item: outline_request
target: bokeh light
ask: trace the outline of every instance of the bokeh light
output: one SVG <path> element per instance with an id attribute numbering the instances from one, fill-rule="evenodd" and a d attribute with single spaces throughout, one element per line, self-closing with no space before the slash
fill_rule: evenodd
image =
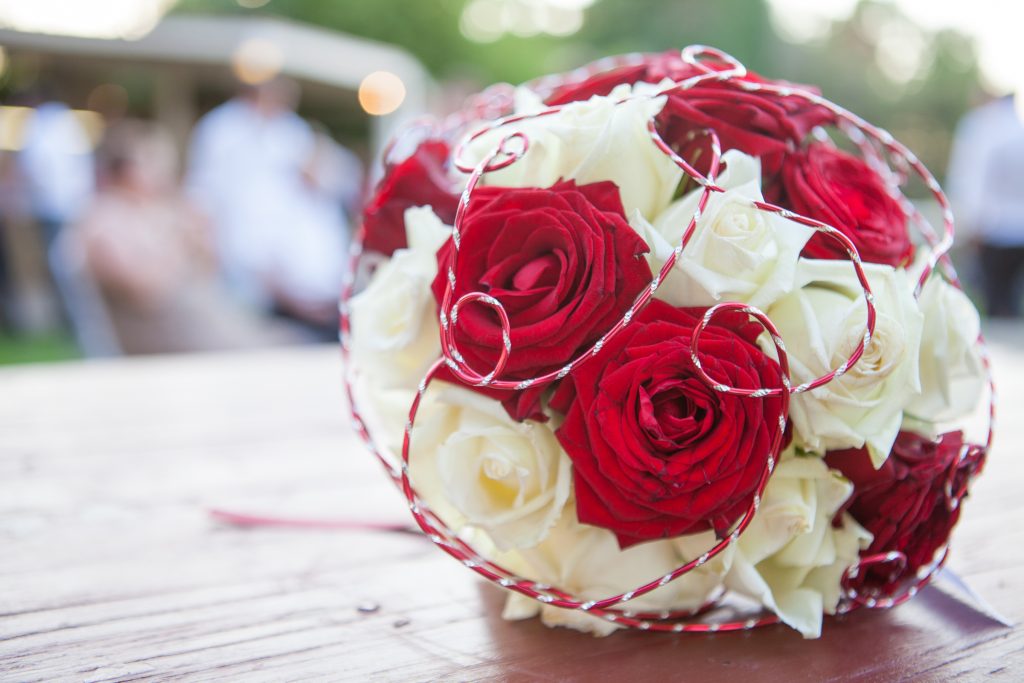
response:
<path id="1" fill-rule="evenodd" d="M 19 106 L 0 106 L 0 151 L 18 151 L 23 147 L 24 137 L 24 132 L 30 119 L 34 112 L 32 108 Z"/>
<path id="2" fill-rule="evenodd" d="M 468 39 L 482 43 L 493 42 L 508 34 L 526 38 L 542 34 L 557 36 L 569 36 L 583 28 L 584 10 L 592 4 L 594 0 L 472 0 L 465 7 L 460 18 L 460 30 Z"/>
<path id="3" fill-rule="evenodd" d="M 998 0 L 974 0 L 970 2 L 936 2 L 932 0 L 891 0 L 891 4 L 915 26 L 911 31 L 897 25 L 882 37 L 882 49 L 876 60 L 896 82 L 904 82 L 912 78 L 921 62 L 927 59 L 912 31 L 954 29 L 973 38 L 977 45 L 979 61 L 986 86 L 998 92 L 1024 91 L 1024 79 L 1020 67 L 1020 33 L 1017 4 Z M 769 0 L 773 24 L 784 38 L 798 42 L 827 38 L 832 21 L 839 21 L 852 16 L 859 0 Z M 893 59 L 900 63 L 888 71 Z"/>
<path id="4" fill-rule="evenodd" d="M 0 151 L 20 151 L 24 145 L 26 132 L 36 112 L 34 108 L 23 106 L 0 105 Z M 68 154 L 80 154 L 90 152 L 101 140 L 105 126 L 104 118 L 97 112 L 77 109 L 67 111 L 66 115 L 74 118 L 86 135 L 83 145 L 62 150 Z"/>
<path id="5" fill-rule="evenodd" d="M 361 106 L 368 114 L 380 116 L 389 114 L 397 110 L 404 100 L 406 93 L 405 85 L 397 75 L 387 71 L 376 71 L 367 75 L 360 84 L 358 90 L 358 99 Z"/>
<path id="6" fill-rule="evenodd" d="M 22 0 L 0 0 L 0 26 L 21 31 L 100 38 L 138 38 L 151 30 L 171 6 L 175 0 L 33 0 L 29 2 Z"/>
<path id="7" fill-rule="evenodd" d="M 284 64 L 284 55 L 280 47 L 272 41 L 264 38 L 251 38 L 242 42 L 235 51 L 232 60 L 232 68 L 235 75 L 241 82 L 251 85 L 256 85 L 269 81 L 280 73 Z"/>

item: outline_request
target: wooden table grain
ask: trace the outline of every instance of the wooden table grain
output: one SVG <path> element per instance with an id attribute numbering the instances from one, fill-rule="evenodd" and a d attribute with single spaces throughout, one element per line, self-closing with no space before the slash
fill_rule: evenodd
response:
<path id="1" fill-rule="evenodd" d="M 801 681 L 862 680 L 1024 680 L 1024 632 L 1004 627 L 934 586 L 906 605 L 888 612 L 860 612 L 826 622 L 822 639 L 809 642 L 782 626 L 739 634 L 677 635 L 625 632 L 601 639 L 566 630 L 549 630 L 536 621 L 509 623 L 500 620 L 501 594 L 414 534 L 306 529 L 228 527 L 210 516 L 210 508 L 289 517 L 408 521 L 403 502 L 352 433 L 345 418 L 337 350 L 327 347 L 208 355 L 60 364 L 0 370 L 0 681 L 262 680 L 528 681 L 587 680 Z M 1024 335 L 1013 327 L 993 344 L 1004 415 L 987 471 L 974 489 L 955 539 L 950 565 L 1013 622 L 1024 622 L 1024 419 Z"/>

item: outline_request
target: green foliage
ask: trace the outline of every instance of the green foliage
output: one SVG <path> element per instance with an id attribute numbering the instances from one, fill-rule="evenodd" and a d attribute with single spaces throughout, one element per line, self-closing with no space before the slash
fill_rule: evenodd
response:
<path id="1" fill-rule="evenodd" d="M 911 147 L 938 176 L 943 172 L 955 123 L 979 97 L 979 78 L 974 46 L 962 35 L 950 30 L 931 35 L 911 26 L 924 45 L 923 58 L 910 78 L 897 79 L 883 66 L 886 30 L 909 24 L 892 3 L 878 0 L 862 0 L 849 20 L 834 23 L 827 38 L 802 44 L 785 43 L 774 30 L 766 0 L 598 0 L 586 10 L 585 26 L 572 37 L 558 38 L 543 35 L 527 38 L 507 35 L 492 43 L 480 44 L 467 39 L 459 30 L 460 16 L 468 0 L 272 0 L 261 10 L 243 10 L 235 0 L 181 0 L 178 11 L 210 11 L 271 14 L 401 46 L 417 58 L 439 79 L 467 80 L 481 87 L 496 81 L 521 82 L 546 73 L 570 69 L 598 57 L 625 52 L 672 49 L 695 43 L 714 45 L 736 56 L 752 69 L 770 77 L 819 85 L 824 95 L 890 131 Z"/>
<path id="2" fill-rule="evenodd" d="M 465 38 L 458 27 L 465 0 L 274 0 L 259 10 L 244 10 L 233 0 L 184 0 L 176 7 L 179 12 L 203 11 L 252 15 L 257 13 L 282 17 L 400 46 L 418 59 L 438 78 L 469 77 L 482 83 L 504 80 L 516 83 L 542 73 L 547 66 L 546 56 L 558 41 L 541 37 L 530 39 L 506 38 L 493 45 L 481 45 Z"/>
<path id="3" fill-rule="evenodd" d="M 768 12 L 763 0 L 683 0 L 672 2 L 661 0 L 601 0 L 588 11 L 586 23 L 578 37 L 587 43 L 592 57 L 627 52 L 677 49 L 690 44 L 712 45 L 729 53 L 755 69 L 763 68 L 780 42 L 768 26 Z"/>
<path id="4" fill-rule="evenodd" d="M 0 365 L 21 364 L 27 363 L 56 361 L 77 358 L 79 354 L 73 341 L 68 336 L 56 333 L 43 335 L 25 336 L 14 336 L 0 333 Z"/>

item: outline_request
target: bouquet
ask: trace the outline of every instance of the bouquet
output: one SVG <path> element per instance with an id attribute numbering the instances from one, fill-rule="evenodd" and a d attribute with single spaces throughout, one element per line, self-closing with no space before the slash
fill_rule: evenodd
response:
<path id="1" fill-rule="evenodd" d="M 504 616 L 606 634 L 623 627 L 679 632 L 734 630 L 781 622 L 809 637 L 819 636 L 824 615 L 899 604 L 916 593 L 941 566 L 968 487 L 984 463 L 992 432 L 970 433 L 992 392 L 977 312 L 962 292 L 947 253 L 953 238 L 953 216 L 937 181 L 905 146 L 810 88 L 762 78 L 719 50 L 698 46 L 673 53 L 616 57 L 518 87 L 493 86 L 445 121 L 415 123 L 385 153 L 385 173 L 367 205 L 342 310 L 342 338 L 354 424 L 407 499 L 416 522 L 436 545 L 481 576 L 509 590 Z M 903 194 L 914 183 L 934 195 L 944 225 L 938 232 Z"/>

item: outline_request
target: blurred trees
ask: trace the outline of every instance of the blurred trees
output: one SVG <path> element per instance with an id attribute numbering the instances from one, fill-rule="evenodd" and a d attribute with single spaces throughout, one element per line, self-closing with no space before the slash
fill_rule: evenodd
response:
<path id="1" fill-rule="evenodd" d="M 785 45 L 778 61 L 779 69 L 766 74 L 818 85 L 826 96 L 874 124 L 885 128 L 916 153 L 930 170 L 941 178 L 944 174 L 953 132 L 958 121 L 967 110 L 984 99 L 975 47 L 969 38 L 952 30 L 931 33 L 913 24 L 891 3 L 872 0 L 862 0 L 849 20 L 834 23 L 826 37 L 818 41 L 800 45 Z"/>
<path id="2" fill-rule="evenodd" d="M 979 73 L 972 41 L 952 30 L 931 33 L 912 24 L 895 5 L 883 0 L 862 0 L 849 20 L 835 22 L 818 36 L 803 42 L 786 42 L 775 28 L 767 0 L 598 0 L 585 9 L 585 22 L 579 31 L 565 38 L 542 34 L 526 37 L 510 32 L 487 44 L 471 41 L 459 27 L 469 0 L 274 0 L 258 10 L 244 10 L 236 0 L 181 0 L 178 11 L 263 12 L 399 45 L 421 60 L 438 79 L 471 80 L 481 87 L 495 81 L 521 82 L 545 73 L 568 69 L 602 56 L 624 52 L 676 49 L 691 43 L 710 44 L 730 52 L 751 68 L 767 76 L 818 85 L 826 96 L 888 130 L 910 147 L 939 175 L 944 171 L 952 132 L 963 111 L 980 99 Z M 543 4 L 545 0 L 486 0 L 494 4 L 523 8 Z"/>
<path id="3" fill-rule="evenodd" d="M 484 84 L 501 80 L 520 82 L 543 72 L 547 68 L 545 55 L 560 41 L 539 37 L 526 39 L 510 37 L 493 44 L 480 44 L 467 39 L 460 30 L 460 19 L 468 0 L 274 0 L 256 10 L 244 10 L 235 0 L 181 0 L 175 10 L 180 12 L 203 11 L 275 15 L 400 46 L 416 57 L 438 78 L 472 78 Z"/>

